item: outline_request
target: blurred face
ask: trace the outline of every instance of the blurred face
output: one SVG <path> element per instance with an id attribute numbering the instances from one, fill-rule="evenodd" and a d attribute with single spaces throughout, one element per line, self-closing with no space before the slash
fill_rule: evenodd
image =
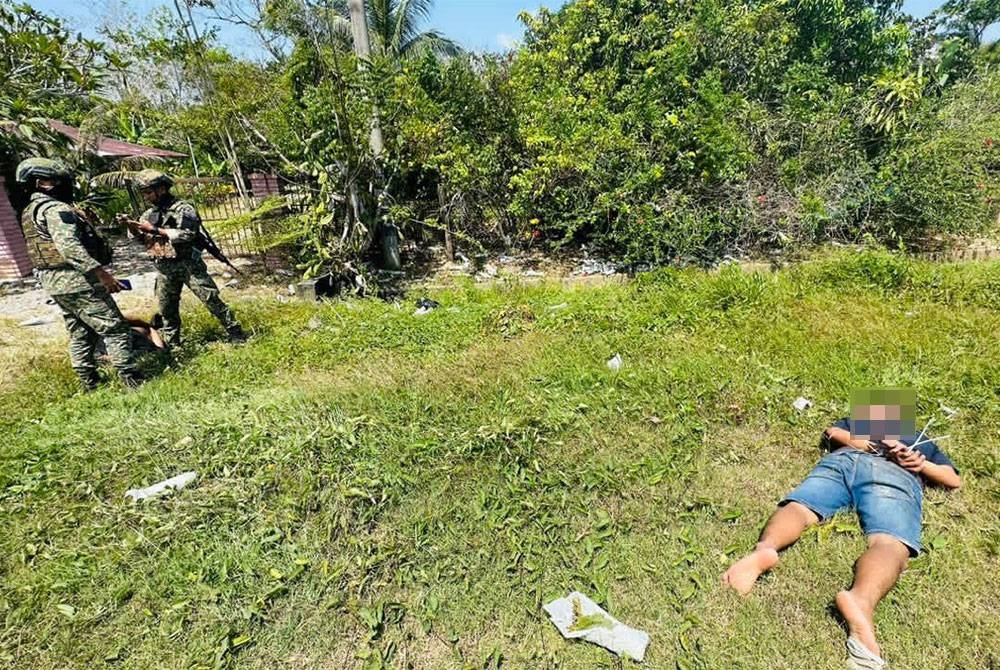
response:
<path id="1" fill-rule="evenodd" d="M 167 190 L 165 186 L 159 185 L 160 186 L 150 187 L 140 189 L 140 193 L 142 197 L 147 204 L 154 205 L 160 200 Z"/>
<path id="2" fill-rule="evenodd" d="M 73 191 L 73 186 L 71 182 L 65 182 L 60 180 L 46 179 L 36 179 L 36 189 L 45 193 L 51 197 L 67 202 L 72 201 Z"/>
<path id="3" fill-rule="evenodd" d="M 901 388 L 886 388 L 882 389 L 856 389 L 851 394 L 851 432 L 853 438 L 877 441 L 891 439 L 899 440 L 903 436 L 915 434 L 916 407 L 916 394 L 914 390 Z"/>
<path id="4" fill-rule="evenodd" d="M 898 405 L 881 405 L 873 404 L 856 406 L 852 410 L 852 438 L 880 440 L 885 439 L 899 439 L 902 431 L 902 408 Z"/>

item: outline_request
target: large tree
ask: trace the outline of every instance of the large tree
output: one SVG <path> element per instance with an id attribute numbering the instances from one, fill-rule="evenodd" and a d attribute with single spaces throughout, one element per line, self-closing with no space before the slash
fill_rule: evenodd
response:
<path id="1" fill-rule="evenodd" d="M 429 50 L 438 55 L 453 56 L 461 51 L 457 44 L 435 31 L 420 31 L 420 25 L 428 19 L 433 5 L 433 0 L 367 0 L 366 4 L 368 16 L 369 29 L 375 48 L 388 55 L 400 58 L 412 56 L 424 50 Z"/>
<path id="2" fill-rule="evenodd" d="M 985 32 L 991 26 L 1000 22 L 1000 0 L 949 0 L 935 13 L 944 28 L 954 35 L 967 39 L 972 46 L 977 48 L 982 45 Z"/>
<path id="3" fill-rule="evenodd" d="M 332 46 L 346 51 L 352 48 L 349 14 L 346 0 L 213 0 L 212 4 L 219 19 L 246 26 L 255 33 L 273 56 L 279 57 L 279 48 L 283 48 L 280 37 L 309 41 L 317 48 Z M 457 44 L 436 31 L 420 29 L 429 16 L 433 7 L 433 0 L 366 0 L 365 4 L 372 46 L 377 54 L 400 60 L 428 51 L 440 56 L 454 56 L 462 50 Z"/>

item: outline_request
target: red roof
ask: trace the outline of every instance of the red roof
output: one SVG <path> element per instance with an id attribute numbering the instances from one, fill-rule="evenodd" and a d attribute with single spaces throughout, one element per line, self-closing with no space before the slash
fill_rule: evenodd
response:
<path id="1" fill-rule="evenodd" d="M 185 154 L 163 149 L 154 148 L 101 136 L 97 138 L 95 154 L 102 157 L 148 157 L 171 158 L 184 158 Z M 80 130 L 63 122 L 49 119 L 49 124 L 52 129 L 68 138 L 76 145 L 80 146 Z"/>

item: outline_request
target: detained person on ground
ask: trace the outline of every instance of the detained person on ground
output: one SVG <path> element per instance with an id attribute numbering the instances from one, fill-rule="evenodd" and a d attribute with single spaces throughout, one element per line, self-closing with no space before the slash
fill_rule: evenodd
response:
<path id="1" fill-rule="evenodd" d="M 746 596 L 761 575 L 779 563 L 779 552 L 796 542 L 808 527 L 826 521 L 841 511 L 857 512 L 868 546 L 855 564 L 853 585 L 837 594 L 834 601 L 849 630 L 847 646 L 849 667 L 874 670 L 885 667 L 874 626 L 874 609 L 895 584 L 911 558 L 921 553 L 921 534 L 923 487 L 927 485 L 957 490 L 963 483 L 956 468 L 935 442 L 915 430 L 916 393 L 901 389 L 860 390 L 853 394 L 851 417 L 842 419 L 823 432 L 823 444 L 831 452 L 824 456 L 804 481 L 781 501 L 767 523 L 754 550 L 731 566 L 722 577 L 723 583 Z"/>

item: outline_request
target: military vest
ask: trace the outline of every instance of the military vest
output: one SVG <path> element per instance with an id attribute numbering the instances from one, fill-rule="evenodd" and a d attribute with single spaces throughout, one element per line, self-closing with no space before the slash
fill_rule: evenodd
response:
<path id="1" fill-rule="evenodd" d="M 200 250 L 199 238 L 202 236 L 199 230 L 196 240 L 192 242 L 172 242 L 166 239 L 149 236 L 147 243 L 147 251 L 151 257 L 158 259 L 187 259 L 191 257 L 194 250 Z M 156 227 L 174 229 L 181 229 L 182 215 L 178 210 L 189 203 L 173 196 L 171 200 L 165 207 L 158 205 L 148 208 L 141 217 Z"/>
<path id="2" fill-rule="evenodd" d="M 47 216 L 53 209 L 66 204 L 53 198 L 44 197 L 32 200 L 22 213 L 21 225 L 27 245 L 29 257 L 35 269 L 48 269 L 66 265 L 65 259 L 54 243 L 48 228 Z M 89 255 L 102 265 L 111 263 L 113 251 L 111 245 L 99 235 L 91 223 L 77 212 L 77 227 L 81 243 Z"/>

